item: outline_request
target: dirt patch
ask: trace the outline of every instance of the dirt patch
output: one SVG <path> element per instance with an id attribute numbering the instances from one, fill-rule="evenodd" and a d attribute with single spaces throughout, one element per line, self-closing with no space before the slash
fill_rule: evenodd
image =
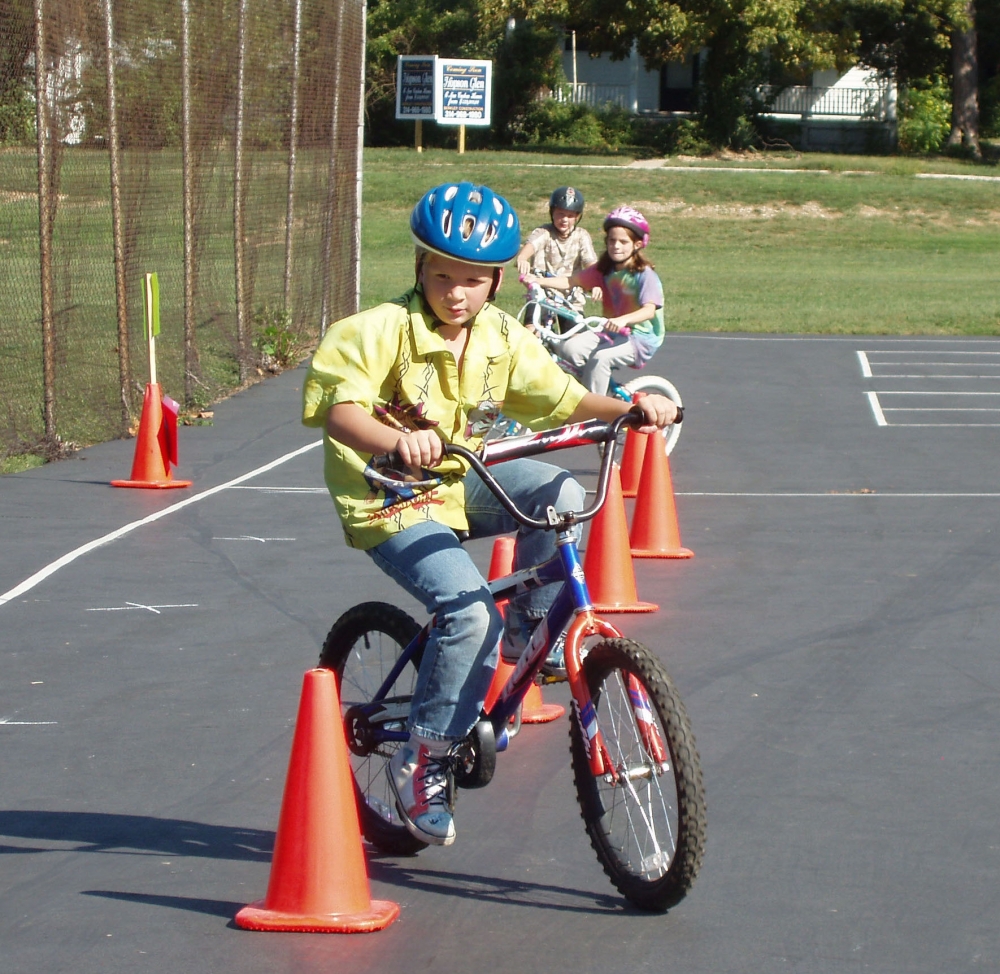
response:
<path id="1" fill-rule="evenodd" d="M 781 217 L 828 220 L 837 219 L 843 216 L 842 212 L 828 208 L 815 201 L 797 204 L 778 201 L 762 204 L 746 204 L 737 202 L 722 204 L 693 204 L 679 198 L 663 201 L 640 201 L 633 204 L 647 216 L 654 214 L 696 219 L 770 220 Z"/>

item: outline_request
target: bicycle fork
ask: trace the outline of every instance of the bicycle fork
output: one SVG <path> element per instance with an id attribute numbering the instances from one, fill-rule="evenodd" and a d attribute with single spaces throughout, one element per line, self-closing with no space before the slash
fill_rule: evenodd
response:
<path id="1" fill-rule="evenodd" d="M 570 625 L 566 639 L 566 661 L 568 677 L 579 722 L 583 735 L 583 744 L 594 776 L 609 776 L 620 784 L 631 787 L 629 769 L 619 771 L 604 742 L 588 687 L 583 672 L 580 654 L 583 638 L 590 635 L 618 638 L 622 634 L 614 627 L 589 611 L 579 614 Z M 656 774 L 662 774 L 669 766 L 669 754 L 655 721 L 650 700 L 641 683 L 633 674 L 627 674 L 627 688 L 629 701 L 644 750 L 652 763 Z"/>

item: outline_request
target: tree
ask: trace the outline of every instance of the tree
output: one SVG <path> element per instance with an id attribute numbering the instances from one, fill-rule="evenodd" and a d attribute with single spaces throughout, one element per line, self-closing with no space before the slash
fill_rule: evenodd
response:
<path id="1" fill-rule="evenodd" d="M 848 55 L 848 39 L 832 28 L 833 0 L 637 0 L 623 5 L 619 0 L 583 0 L 572 24 L 587 37 L 590 49 L 607 51 L 614 57 L 626 57 L 635 42 L 638 52 L 653 68 L 706 50 L 697 95 L 698 109 L 708 134 L 716 144 L 740 144 L 753 134 L 753 119 L 764 105 L 757 92 L 761 84 L 786 82 L 797 73 L 844 63 Z"/>
<path id="2" fill-rule="evenodd" d="M 0 144 L 24 141 L 34 130 L 34 107 L 28 95 L 30 88 L 30 72 L 27 64 L 28 56 L 34 46 L 34 23 L 30 4 L 14 2 L 10 0 L 0 0 Z"/>
<path id="3" fill-rule="evenodd" d="M 953 101 L 952 106 L 952 127 L 948 142 L 949 148 L 963 147 L 979 160 L 982 156 L 979 140 L 978 70 L 975 16 L 973 0 L 968 0 L 966 7 L 966 22 L 957 26 L 952 36 Z"/>
<path id="4" fill-rule="evenodd" d="M 399 54 L 490 59 L 494 61 L 494 132 L 505 138 L 511 120 L 541 88 L 556 82 L 560 67 L 557 51 L 558 36 L 551 26 L 564 20 L 567 13 L 566 0 L 414 0 L 369 0 L 367 22 L 366 108 L 369 134 L 381 143 L 409 139 L 408 126 L 401 128 L 394 119 L 396 65 Z M 512 31 L 507 24 L 512 18 L 515 23 Z"/>

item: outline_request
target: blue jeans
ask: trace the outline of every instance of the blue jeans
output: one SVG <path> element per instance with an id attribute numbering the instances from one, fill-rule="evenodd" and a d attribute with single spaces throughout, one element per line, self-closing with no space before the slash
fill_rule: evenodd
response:
<path id="1" fill-rule="evenodd" d="M 584 331 L 566 340 L 557 352 L 580 371 L 580 380 L 590 391 L 600 395 L 607 395 L 613 370 L 618 367 L 636 365 L 636 352 L 628 336 L 620 333 L 606 333 L 598 331 Z"/>
<path id="2" fill-rule="evenodd" d="M 452 529 L 431 520 L 402 531 L 367 552 L 379 567 L 422 603 L 434 619 L 415 685 L 409 724 L 410 732 L 434 740 L 455 741 L 464 737 L 477 722 L 497 664 L 498 647 L 504 624 L 480 572 Z M 564 470 L 536 460 L 520 459 L 493 466 L 491 472 L 521 509 L 533 517 L 543 520 L 549 504 L 561 511 L 583 509 L 585 490 Z M 466 513 L 473 539 L 519 530 L 515 551 L 515 570 L 542 562 L 555 554 L 555 532 L 523 529 L 503 508 L 474 472 L 465 477 Z M 511 625 L 544 616 L 559 588 L 551 584 L 520 597 L 508 609 Z"/>

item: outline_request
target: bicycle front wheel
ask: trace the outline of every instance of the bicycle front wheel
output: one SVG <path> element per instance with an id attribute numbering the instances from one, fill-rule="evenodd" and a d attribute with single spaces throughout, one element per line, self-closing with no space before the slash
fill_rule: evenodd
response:
<path id="1" fill-rule="evenodd" d="M 652 375 L 641 375 L 620 386 L 630 399 L 634 397 L 636 393 L 653 394 L 661 395 L 672 400 L 678 407 L 682 407 L 683 403 L 679 392 L 670 381 L 660 376 Z M 682 423 L 674 423 L 662 430 L 665 452 L 668 457 L 672 452 L 681 433 Z"/>
<path id="2" fill-rule="evenodd" d="M 371 702 L 406 647 L 420 631 L 418 623 L 406 613 L 391 604 L 369 601 L 353 607 L 343 614 L 332 627 L 323 645 L 318 665 L 337 672 L 360 824 L 365 838 L 383 852 L 398 855 L 412 855 L 427 846 L 408 832 L 398 812 L 386 775 L 386 764 L 401 744 L 393 741 L 378 741 L 374 735 L 380 730 L 405 731 L 421 653 L 416 653 L 407 663 L 384 699 L 381 711 L 370 718 L 359 716 L 352 708 Z"/>
<path id="3" fill-rule="evenodd" d="M 593 647 L 582 664 L 600 731 L 612 765 L 603 776 L 594 777 L 587 754 L 587 739 L 575 707 L 570 729 L 573 770 L 582 816 L 596 854 L 615 887 L 633 904 L 649 911 L 664 911 L 682 900 L 693 884 L 703 859 L 706 828 L 706 804 L 698 756 L 684 707 L 665 669 L 644 646 L 627 639 L 605 639 Z"/>

